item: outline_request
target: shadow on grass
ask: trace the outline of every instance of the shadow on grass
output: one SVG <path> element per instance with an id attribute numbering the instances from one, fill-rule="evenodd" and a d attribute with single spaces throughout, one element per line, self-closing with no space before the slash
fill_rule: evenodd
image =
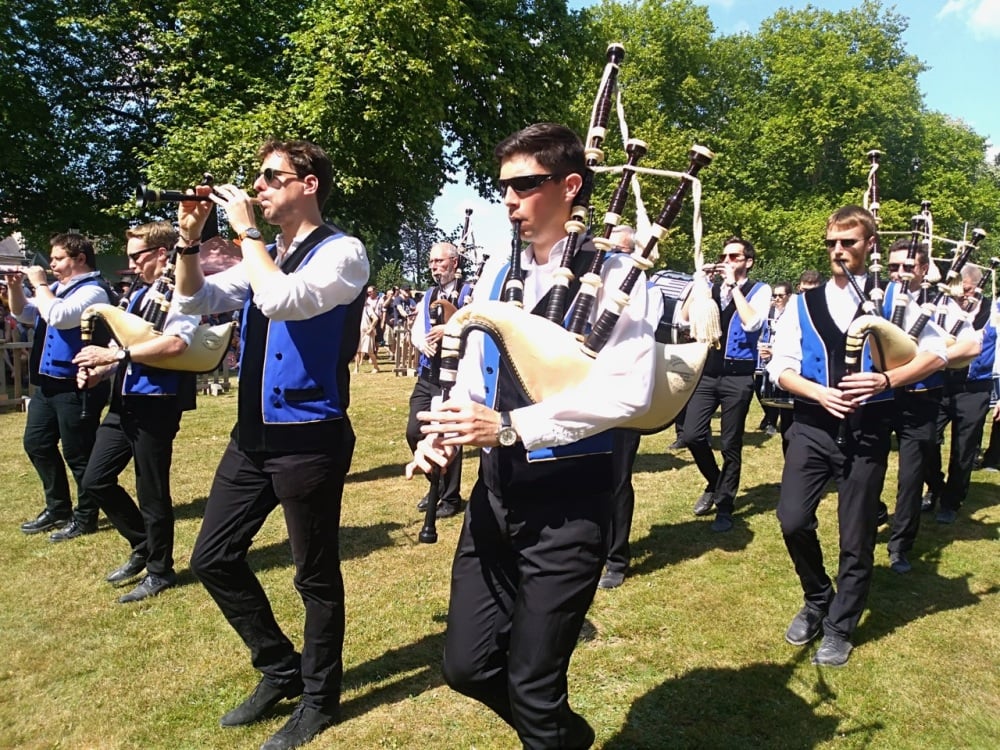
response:
<path id="1" fill-rule="evenodd" d="M 630 546 L 633 563 L 630 567 L 630 575 L 634 576 L 651 573 L 667 566 L 698 557 L 708 551 L 718 549 L 729 551 L 745 549 L 752 541 L 754 534 L 747 524 L 747 519 L 755 515 L 773 512 L 777 500 L 779 485 L 767 482 L 748 489 L 739 496 L 736 501 L 733 530 L 725 533 L 713 533 L 710 528 L 712 520 L 711 516 L 679 523 L 654 525 L 646 537 L 635 541 Z"/>
<path id="2" fill-rule="evenodd" d="M 964 508 L 957 523 L 946 525 L 934 523 L 932 514 L 923 514 L 922 527 L 915 546 L 909 555 L 914 570 L 902 576 L 877 563 L 869 601 L 869 614 L 859 628 L 857 642 L 875 641 L 918 619 L 942 612 L 974 606 L 1000 592 L 1000 584 L 995 583 L 979 591 L 973 591 L 970 584 L 973 574 L 968 572 L 954 577 L 947 577 L 938 571 L 944 549 L 956 541 L 971 542 L 996 539 L 1000 524 L 978 521 L 962 515 L 975 508 Z M 919 596 L 914 595 L 914 590 L 919 590 Z"/>
<path id="3" fill-rule="evenodd" d="M 380 656 L 350 669 L 344 673 L 344 686 L 375 686 L 356 697 L 341 704 L 341 720 L 345 721 L 365 714 L 380 706 L 400 702 L 444 684 L 441 667 L 445 636 L 443 632 L 429 634 L 417 641 L 386 652 Z M 406 675 L 401 680 L 398 675 Z"/>
<path id="4" fill-rule="evenodd" d="M 365 482 L 373 480 L 388 479 L 403 479 L 406 463 L 396 463 L 394 464 L 387 464 L 362 471 L 352 471 L 348 473 L 345 482 L 346 484 Z"/>
<path id="5" fill-rule="evenodd" d="M 633 467 L 633 474 L 642 473 L 648 473 L 653 474 L 682 468 L 692 463 L 689 451 L 684 449 L 660 454 L 638 454 Z"/>
<path id="6" fill-rule="evenodd" d="M 736 748 L 808 748 L 852 734 L 866 735 L 868 739 L 852 742 L 851 746 L 869 746 L 876 731 L 883 727 L 880 723 L 843 730 L 839 716 L 818 714 L 816 708 L 836 698 L 819 669 L 815 669 L 816 681 L 810 688 L 814 697 L 811 703 L 788 688 L 789 680 L 809 650 L 804 650 L 789 663 L 784 665 L 761 663 L 739 668 L 699 668 L 664 683 L 634 702 L 621 731 L 603 746 L 605 750 L 659 750 L 666 747 L 707 749 Z"/>

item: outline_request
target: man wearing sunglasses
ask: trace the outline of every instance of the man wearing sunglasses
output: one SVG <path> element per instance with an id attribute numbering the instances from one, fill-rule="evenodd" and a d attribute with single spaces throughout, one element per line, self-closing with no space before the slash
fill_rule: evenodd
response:
<path id="1" fill-rule="evenodd" d="M 204 314 L 241 309 L 242 347 L 237 423 L 210 490 L 201 529 L 191 557 L 191 567 L 250 651 L 252 666 L 262 673 L 261 681 L 244 702 L 220 718 L 226 728 L 248 724 L 265 717 L 282 699 L 303 696 L 286 724 L 263 745 L 264 750 L 283 750 L 304 744 L 338 720 L 343 665 L 344 589 L 339 557 L 339 523 L 344 484 L 356 440 L 348 417 L 350 365 L 357 348 L 369 264 L 363 243 L 323 220 L 322 209 L 333 183 L 331 160 L 321 148 L 311 142 L 269 140 L 257 152 L 263 164 L 253 186 L 263 220 L 281 229 L 274 243 L 266 243 L 257 225 L 254 203 L 245 191 L 233 185 L 217 186 L 211 200 L 222 207 L 241 238 L 242 263 L 205 279 L 190 243 L 200 236 L 209 212 L 208 203 L 180 203 L 181 244 L 188 245 L 178 264 L 177 286 L 182 310 Z M 266 595 L 245 558 L 254 537 L 277 505 L 282 507 L 296 572 L 294 582 L 305 607 L 305 621 L 301 655 L 277 623 Z"/>
<path id="2" fill-rule="evenodd" d="M 799 295 L 779 320 L 768 374 L 796 397 L 777 510 L 783 536 L 804 594 L 804 604 L 785 632 L 788 643 L 802 647 L 823 633 L 822 642 L 812 661 L 817 665 L 844 666 L 853 648 L 850 640 L 863 612 L 873 571 L 879 497 L 883 486 L 889 449 L 892 389 L 917 381 L 945 365 L 944 338 L 936 327 L 928 326 L 920 336 L 917 355 L 909 364 L 876 373 L 866 344 L 861 372 L 845 375 L 846 330 L 863 309 L 847 274 L 866 290 L 868 255 L 877 242 L 875 217 L 859 206 L 845 206 L 832 214 L 827 223 L 825 240 L 833 276 L 826 284 Z M 831 478 L 837 484 L 840 554 L 836 589 L 825 569 L 817 529 L 816 509 Z M 908 325 L 920 315 L 915 302 L 907 310 Z M 844 419 L 848 420 L 845 433 L 840 430 Z"/>
<path id="3" fill-rule="evenodd" d="M 76 382 L 77 368 L 72 361 L 81 348 L 80 319 L 84 310 L 92 304 L 109 302 L 109 287 L 97 271 L 93 244 L 78 233 L 64 233 L 52 237 L 49 268 L 56 282 L 48 286 L 45 268 L 32 265 L 25 273 L 7 274 L 10 309 L 18 321 L 35 326 L 29 363 L 30 383 L 36 387 L 28 409 L 23 442 L 25 450 L 41 480 L 45 498 L 45 507 L 35 519 L 21 524 L 24 534 L 36 534 L 58 528 L 49 538 L 53 541 L 63 541 L 96 531 L 99 510 L 96 498 L 84 491 L 82 483 L 102 410 L 109 396 L 109 384 L 101 384 L 87 394 L 87 418 L 82 417 L 83 398 Z M 77 484 L 77 506 L 74 512 L 66 470 L 67 465 Z M 34 296 L 27 299 L 24 288 L 25 280 L 34 288 Z"/>
<path id="4" fill-rule="evenodd" d="M 147 574 L 132 591 L 119 598 L 120 603 L 141 601 L 177 584 L 173 558 L 174 522 L 170 484 L 172 449 L 183 411 L 195 408 L 195 375 L 157 368 L 157 362 L 182 354 L 191 343 L 200 319 L 179 312 L 175 303 L 170 305 L 160 336 L 129 348 L 85 346 L 73 361 L 80 369 L 77 380 L 82 388 L 114 378 L 109 412 L 98 429 L 96 443 L 84 477 L 84 487 L 97 498 L 102 510 L 132 548 L 125 563 L 107 575 L 106 580 L 113 585 L 123 584 L 146 570 Z M 167 220 L 138 226 L 126 232 L 129 267 L 136 274 L 136 288 L 128 300 L 127 311 L 141 318 L 149 304 L 159 304 L 150 291 L 165 271 L 171 249 L 177 244 L 178 234 Z M 117 480 L 131 459 L 135 465 L 136 502 Z"/>
<path id="5" fill-rule="evenodd" d="M 682 436 L 707 484 L 705 490 L 695 503 L 693 511 L 696 516 L 709 515 L 715 508 L 716 516 L 710 528 L 716 532 L 729 532 L 733 526 L 734 501 L 739 489 L 745 423 L 753 393 L 753 378 L 757 361 L 757 343 L 771 302 L 771 287 L 765 283 L 752 281 L 748 277 L 755 260 L 755 248 L 748 240 L 734 236 L 726 240 L 718 260 L 719 280 L 712 285 L 711 294 L 720 312 L 723 337 L 721 349 L 710 349 L 702 377 L 686 407 Z M 711 445 L 711 417 L 721 405 L 721 442 L 722 466 L 720 470 Z M 689 295 L 681 311 L 681 319 L 686 322 L 693 295 Z"/>
<path id="6" fill-rule="evenodd" d="M 653 327 L 648 320 L 644 278 L 635 287 L 607 346 L 598 353 L 585 382 L 530 404 L 495 347 L 476 330 L 469 337 L 450 399 L 437 409 L 419 414 L 427 437 L 419 443 L 406 474 L 447 466 L 464 444 L 482 447 L 479 477 L 471 493 L 453 566 L 443 671 L 446 682 L 456 690 L 485 704 L 516 730 L 523 748 L 588 748 L 594 742 L 594 729 L 569 706 L 567 669 L 604 565 L 612 498 L 612 428 L 645 409 L 651 397 L 653 366 Z M 512 221 L 520 221 L 521 239 L 529 243 L 520 252 L 524 309 L 542 315 L 566 246 L 566 224 L 586 171 L 582 142 L 568 127 L 542 122 L 515 133 L 497 147 L 502 198 Z M 511 263 L 505 258 L 490 258 L 476 286 L 476 299 L 501 299 Z M 604 264 L 601 295 L 617 290 L 632 264 L 623 253 L 613 253 Z M 577 279 L 593 259 L 594 245 L 587 241 L 572 264 Z"/>

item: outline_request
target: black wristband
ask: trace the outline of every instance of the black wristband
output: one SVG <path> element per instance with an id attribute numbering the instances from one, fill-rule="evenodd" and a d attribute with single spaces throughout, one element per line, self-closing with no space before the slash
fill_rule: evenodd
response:
<path id="1" fill-rule="evenodd" d="M 194 255 L 200 253 L 200 242 L 199 244 L 195 244 L 184 247 L 177 247 L 181 255 Z"/>

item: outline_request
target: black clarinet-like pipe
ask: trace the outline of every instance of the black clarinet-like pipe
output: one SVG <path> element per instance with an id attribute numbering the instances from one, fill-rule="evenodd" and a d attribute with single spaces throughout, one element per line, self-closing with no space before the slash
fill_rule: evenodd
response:
<path id="1" fill-rule="evenodd" d="M 601 282 L 600 276 L 603 266 L 605 253 L 611 249 L 610 236 L 619 223 L 628 195 L 628 189 L 634 176 L 639 160 L 647 153 L 648 147 L 647 143 L 638 139 L 630 139 L 626 145 L 627 162 L 623 168 L 621 177 L 613 195 L 607 212 L 601 237 L 594 240 L 597 251 L 588 269 L 582 278 L 581 288 L 571 314 L 568 329 L 582 341 Z"/>
<path id="2" fill-rule="evenodd" d="M 964 242 L 959 245 L 946 276 L 938 285 L 938 292 L 933 300 L 923 306 L 920 315 L 908 332 L 909 336 L 915 340 L 919 337 L 929 321 L 933 318 L 938 306 L 942 304 L 945 298 L 949 294 L 951 285 L 959 279 L 961 271 L 970 258 L 972 253 L 987 234 L 984 230 L 977 228 L 973 230 L 971 242 Z"/>
<path id="3" fill-rule="evenodd" d="M 854 347 L 845 349 L 845 375 L 860 373 L 860 360 L 863 347 L 858 347 L 855 351 Z M 867 298 L 844 259 L 835 260 L 842 268 L 852 288 L 859 298 L 864 310 L 866 303 L 874 307 L 873 303 Z M 844 415 L 838 429 L 838 433 L 835 441 L 837 446 L 842 449 L 846 447 L 848 434 L 850 428 L 849 421 L 849 415 Z M 876 314 L 871 311 L 866 314 Z"/>
<path id="4" fill-rule="evenodd" d="M 436 515 L 441 496 L 441 485 L 443 473 L 440 468 L 436 467 L 431 471 L 429 486 L 427 507 L 425 513 L 424 524 L 418 535 L 419 541 L 423 543 L 435 543 L 438 537 L 436 529 Z M 444 312 L 440 305 L 430 305 L 431 326 L 439 325 L 444 322 L 443 318 Z M 442 402 L 448 398 L 448 392 L 453 382 L 451 379 L 447 387 L 442 387 Z M 442 361 L 444 356 L 442 341 Z M 439 382 L 441 382 L 441 375 L 439 371 Z"/>
<path id="5" fill-rule="evenodd" d="M 684 198 L 690 186 L 690 178 L 696 177 L 700 169 L 710 164 L 714 157 L 714 153 L 706 147 L 694 145 L 689 153 L 689 166 L 675 191 L 666 202 L 660 214 L 651 227 L 651 235 L 638 258 L 634 252 L 630 258 L 633 264 L 619 288 L 611 297 L 609 306 L 603 310 L 586 340 L 584 350 L 589 356 L 595 356 L 606 344 L 621 314 L 628 302 L 631 291 L 645 269 L 651 266 L 650 258 L 660 238 L 667 233 L 681 210 Z"/>
<path id="6" fill-rule="evenodd" d="M 521 265 L 521 220 L 513 220 L 512 225 L 512 236 L 510 266 L 503 292 L 503 301 L 513 303 L 519 307 L 523 307 L 524 290 L 523 273 Z"/>
<path id="7" fill-rule="evenodd" d="M 921 240 L 925 218 L 921 215 L 916 215 L 911 218 L 911 235 L 907 255 L 899 272 L 900 282 L 898 292 L 894 298 L 890 321 L 899 328 L 903 328 L 905 313 L 910 301 L 910 296 L 908 290 L 909 281 L 913 279 L 916 254 Z"/>
<path id="8" fill-rule="evenodd" d="M 582 176 L 583 182 L 574 199 L 570 218 L 565 225 L 567 236 L 560 266 L 554 273 L 554 285 L 550 291 L 545 316 L 549 320 L 561 326 L 567 305 L 569 286 L 573 279 L 571 264 L 589 224 L 590 205 L 594 182 L 594 175 L 592 168 L 602 163 L 604 159 L 603 145 L 610 116 L 619 67 L 625 56 L 624 46 L 613 42 L 607 49 L 607 61 L 602 79 L 602 85 L 596 100 L 585 145 L 585 156 L 586 168 Z"/>

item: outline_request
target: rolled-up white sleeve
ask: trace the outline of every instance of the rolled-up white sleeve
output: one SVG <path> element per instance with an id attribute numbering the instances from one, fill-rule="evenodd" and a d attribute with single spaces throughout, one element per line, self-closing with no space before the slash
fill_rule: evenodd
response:
<path id="1" fill-rule="evenodd" d="M 253 302 L 267 318 L 274 320 L 306 320 L 328 311 L 339 305 L 349 304 L 361 293 L 369 278 L 369 261 L 363 244 L 354 237 L 343 236 L 324 243 L 309 261 L 299 266 L 294 272 L 286 274 L 271 274 L 262 289 L 254 289 Z M 207 278 L 202 288 L 193 296 L 179 298 L 182 312 L 205 314 L 239 309 L 244 303 L 249 287 L 249 279 L 242 262 L 232 268 Z"/>

